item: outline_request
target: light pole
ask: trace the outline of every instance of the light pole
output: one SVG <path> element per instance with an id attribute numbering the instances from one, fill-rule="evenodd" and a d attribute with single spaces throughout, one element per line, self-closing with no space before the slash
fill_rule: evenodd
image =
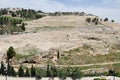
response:
<path id="1" fill-rule="evenodd" d="M 7 80 L 7 68 L 8 67 L 4 66 L 4 70 L 5 76 L 5 80 Z"/>

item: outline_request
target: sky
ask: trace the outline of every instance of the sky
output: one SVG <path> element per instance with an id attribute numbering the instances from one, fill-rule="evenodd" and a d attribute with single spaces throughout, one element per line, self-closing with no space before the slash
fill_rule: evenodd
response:
<path id="1" fill-rule="evenodd" d="M 45 12 L 49 12 L 62 11 L 70 11 L 68 12 L 72 11 L 85 12 L 87 13 L 96 15 L 103 18 L 107 17 L 111 20 L 112 19 L 116 21 L 116 22 L 120 22 L 120 0 L 0 0 L 0 8 L 6 8 L 11 7 L 11 8 L 15 7 L 16 9 L 16 7 L 21 8 L 29 8 L 37 10 L 41 10 Z"/>

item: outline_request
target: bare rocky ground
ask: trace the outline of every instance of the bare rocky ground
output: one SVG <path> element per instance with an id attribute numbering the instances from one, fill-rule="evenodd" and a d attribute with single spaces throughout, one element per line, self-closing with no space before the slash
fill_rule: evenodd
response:
<path id="1" fill-rule="evenodd" d="M 28 24 L 26 28 L 26 32 L 15 35 L 0 35 L 0 54 L 4 54 L 10 46 L 13 46 L 16 50 L 17 53 L 24 54 L 29 54 L 31 49 L 33 49 L 33 48 L 38 51 L 37 52 L 39 55 L 41 52 L 48 51 L 52 48 L 54 49 L 58 49 L 64 51 L 65 51 L 82 46 L 86 44 L 91 46 L 92 50 L 91 52 L 90 50 L 90 54 L 107 54 L 109 50 L 111 47 L 112 46 L 116 44 L 119 44 L 120 40 L 120 26 L 118 23 L 104 22 L 100 22 L 103 23 L 96 26 L 94 24 L 90 23 L 86 23 L 85 19 L 89 17 L 93 17 L 94 19 L 94 16 L 58 16 L 54 17 L 48 16 L 46 17 L 42 17 L 44 18 L 37 20 L 29 21 L 25 22 Z"/>

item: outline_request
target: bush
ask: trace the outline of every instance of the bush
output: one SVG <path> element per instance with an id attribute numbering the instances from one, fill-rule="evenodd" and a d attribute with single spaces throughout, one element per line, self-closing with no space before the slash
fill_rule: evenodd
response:
<path id="1" fill-rule="evenodd" d="M 91 18 L 87 18 L 86 20 L 88 23 L 91 22 Z"/>
<path id="2" fill-rule="evenodd" d="M 108 18 L 105 18 L 104 20 L 105 22 L 108 21 Z"/>
<path id="3" fill-rule="evenodd" d="M 116 22 L 113 20 L 111 20 L 111 22 Z"/>

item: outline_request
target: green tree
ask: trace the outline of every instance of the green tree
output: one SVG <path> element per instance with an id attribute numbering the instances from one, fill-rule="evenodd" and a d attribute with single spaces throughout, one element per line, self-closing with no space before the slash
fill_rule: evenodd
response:
<path id="1" fill-rule="evenodd" d="M 0 74 L 5 75 L 4 72 L 5 72 L 4 69 L 4 64 L 1 60 L 1 65 Z"/>
<path id="2" fill-rule="evenodd" d="M 95 25 L 98 25 L 98 21 L 97 22 L 96 20 Z"/>
<path id="3" fill-rule="evenodd" d="M 75 80 L 82 77 L 82 72 L 76 68 L 75 68 L 72 73 L 71 78 L 72 76 L 73 80 Z"/>
<path id="4" fill-rule="evenodd" d="M 15 77 L 16 75 L 16 73 L 13 66 L 11 66 L 8 62 L 7 68 L 7 72 L 8 76 L 12 76 Z"/>
<path id="5" fill-rule="evenodd" d="M 18 72 L 18 76 L 20 77 L 24 77 L 24 71 L 22 67 L 22 65 L 20 65 Z"/>
<path id="6" fill-rule="evenodd" d="M 16 70 L 15 72 L 14 67 L 11 67 L 11 71 L 12 75 L 10 76 L 16 77 Z"/>
<path id="7" fill-rule="evenodd" d="M 48 63 L 47 68 L 47 77 L 50 77 L 50 65 Z"/>
<path id="8" fill-rule="evenodd" d="M 16 53 L 13 47 L 12 46 L 8 48 L 10 49 L 7 50 L 7 58 L 9 62 L 9 59 L 13 58 L 16 54 Z"/>
<path id="9" fill-rule="evenodd" d="M 91 18 L 87 18 L 86 20 L 88 23 L 91 22 Z"/>
<path id="10" fill-rule="evenodd" d="M 11 16 L 12 14 L 12 17 L 16 17 L 17 16 L 15 12 L 12 12 Z"/>
<path id="11" fill-rule="evenodd" d="M 116 76 L 116 72 L 113 70 L 109 70 L 109 71 L 108 75 L 111 76 Z"/>
<path id="12" fill-rule="evenodd" d="M 92 18 L 92 22 L 98 22 L 98 18 L 94 18 L 93 20 Z"/>
<path id="13" fill-rule="evenodd" d="M 108 20 L 108 18 L 106 18 L 105 17 L 104 22 L 107 22 Z"/>
<path id="14" fill-rule="evenodd" d="M 66 70 L 63 70 L 59 71 L 59 78 L 63 80 L 66 79 L 67 75 L 66 74 Z"/>
<path id="15" fill-rule="evenodd" d="M 111 20 L 111 22 L 116 22 L 113 20 Z"/>
<path id="16" fill-rule="evenodd" d="M 35 77 L 36 76 L 36 72 L 34 67 L 33 66 L 32 64 L 31 69 L 31 77 Z"/>
<path id="17" fill-rule="evenodd" d="M 29 69 L 27 68 L 26 67 L 25 76 L 26 77 L 30 77 Z"/>
<path id="18" fill-rule="evenodd" d="M 67 67 L 66 72 L 67 77 L 71 77 L 72 72 L 72 68 L 71 67 Z"/>
<path id="19" fill-rule="evenodd" d="M 24 32 L 25 30 L 25 23 L 22 23 L 21 28 Z"/>
<path id="20" fill-rule="evenodd" d="M 8 76 L 11 76 L 12 74 L 12 68 L 8 62 L 7 69 Z"/>
<path id="21" fill-rule="evenodd" d="M 57 68 L 55 66 L 51 66 L 51 77 L 57 77 Z"/>

